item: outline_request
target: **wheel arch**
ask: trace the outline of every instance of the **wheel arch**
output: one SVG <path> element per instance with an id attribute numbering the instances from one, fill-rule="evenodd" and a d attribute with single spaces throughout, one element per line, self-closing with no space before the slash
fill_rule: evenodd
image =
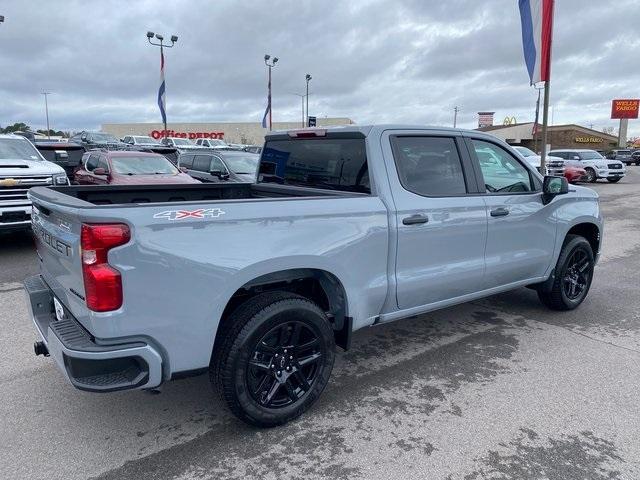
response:
<path id="1" fill-rule="evenodd" d="M 214 349 L 229 327 L 228 320 L 235 309 L 249 299 L 261 293 L 272 291 L 288 291 L 302 296 L 317 304 L 327 313 L 333 329 L 336 344 L 345 350 L 349 348 L 353 328 L 352 319 L 349 315 L 349 307 L 346 291 L 342 282 L 333 272 L 320 268 L 309 268 L 303 267 L 274 271 L 260 275 L 246 282 L 233 293 L 228 300 L 221 315 L 214 342 Z"/>
<path id="2" fill-rule="evenodd" d="M 594 256 L 597 256 L 600 250 L 601 238 L 600 228 L 594 222 L 582 222 L 574 225 L 568 230 L 565 236 L 572 235 L 578 235 L 584 237 L 590 244 L 594 254 Z"/>

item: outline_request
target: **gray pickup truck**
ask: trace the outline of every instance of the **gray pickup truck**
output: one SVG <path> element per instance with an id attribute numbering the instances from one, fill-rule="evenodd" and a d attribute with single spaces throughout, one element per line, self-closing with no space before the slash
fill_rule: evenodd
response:
<path id="1" fill-rule="evenodd" d="M 25 281 L 33 319 L 41 340 L 35 343 L 36 354 L 51 355 L 72 384 L 82 390 L 101 392 L 128 389 L 154 389 L 167 380 L 207 372 L 228 406 L 242 421 L 261 426 L 279 425 L 298 416 L 315 402 L 329 381 L 336 345 L 347 350 L 354 331 L 525 286 L 536 289 L 542 302 L 554 310 L 569 310 L 578 306 L 588 294 L 600 248 L 603 224 L 597 194 L 589 188 L 568 185 L 564 177 L 542 176 L 502 141 L 479 131 L 388 125 L 316 129 L 269 133 L 261 155 L 259 183 L 35 188 L 30 193 L 41 274 Z"/>

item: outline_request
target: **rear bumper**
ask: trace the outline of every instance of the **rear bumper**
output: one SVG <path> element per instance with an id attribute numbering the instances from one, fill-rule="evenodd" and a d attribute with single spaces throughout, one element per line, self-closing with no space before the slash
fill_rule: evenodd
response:
<path id="1" fill-rule="evenodd" d="M 111 341 L 109 343 L 96 339 L 75 320 L 66 309 L 62 321 L 56 318 L 53 302 L 53 294 L 40 275 L 27 278 L 24 282 L 24 287 L 27 294 L 31 317 L 50 355 L 72 385 L 81 390 L 96 392 L 107 392 L 120 390 L 154 388 L 162 382 L 162 358 L 156 349 L 143 340 L 123 340 L 118 343 Z"/>

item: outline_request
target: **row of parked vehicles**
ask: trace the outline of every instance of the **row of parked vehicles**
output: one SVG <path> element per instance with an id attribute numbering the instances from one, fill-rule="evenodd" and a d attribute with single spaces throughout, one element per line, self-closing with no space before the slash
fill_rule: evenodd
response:
<path id="1" fill-rule="evenodd" d="M 610 153 L 606 157 L 597 151 L 588 149 L 556 149 L 550 151 L 546 160 L 547 174 L 565 177 L 570 183 L 585 182 L 593 183 L 600 179 L 605 179 L 612 184 L 621 180 L 626 174 L 626 165 L 630 162 L 624 162 L 618 158 L 616 153 Z M 533 166 L 539 170 L 541 163 L 540 156 L 528 148 L 520 146 L 513 147 Z M 640 151 L 637 156 L 640 163 Z"/>
<path id="2" fill-rule="evenodd" d="M 166 144 L 161 144 L 150 137 L 140 136 L 126 136 L 120 141 L 110 134 L 83 132 L 65 142 L 32 142 L 25 136 L 12 134 L 0 135 L 0 231 L 28 228 L 31 223 L 31 204 L 27 196 L 28 189 L 34 186 L 79 185 L 119 185 L 180 184 L 256 182 L 260 154 L 216 143 L 197 145 L 185 139 L 167 139 Z M 167 144 L 175 140 L 184 140 L 190 144 L 185 147 Z"/>

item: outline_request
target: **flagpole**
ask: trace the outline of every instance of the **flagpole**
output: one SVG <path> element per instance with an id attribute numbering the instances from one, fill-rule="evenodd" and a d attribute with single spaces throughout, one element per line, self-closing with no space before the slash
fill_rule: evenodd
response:
<path id="1" fill-rule="evenodd" d="M 548 45 L 546 53 L 547 57 L 546 59 L 547 71 L 544 89 L 543 123 L 542 128 L 542 137 L 541 160 L 540 167 L 542 175 L 546 175 L 546 161 L 548 137 L 548 116 L 550 97 L 551 60 L 551 55 L 553 39 L 554 0 L 548 0 L 550 3 L 550 17 Z"/>

